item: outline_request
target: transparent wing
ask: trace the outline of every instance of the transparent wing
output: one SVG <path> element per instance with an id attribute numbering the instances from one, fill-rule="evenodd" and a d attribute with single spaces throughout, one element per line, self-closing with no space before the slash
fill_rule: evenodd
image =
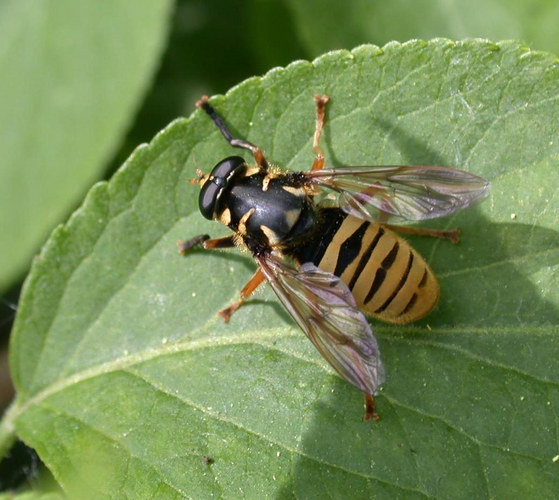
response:
<path id="1" fill-rule="evenodd" d="M 400 222 L 430 219 L 445 216 L 467 207 L 473 203 L 486 197 L 489 191 L 489 183 L 482 178 L 465 171 L 443 167 L 429 166 L 385 166 L 367 167 L 347 167 L 336 169 L 326 169 L 309 172 L 307 176 L 311 183 L 330 188 L 340 193 L 339 206 L 347 213 L 363 219 L 377 221 L 381 218 L 381 213 L 385 214 L 381 221 Z"/>
<path id="2" fill-rule="evenodd" d="M 298 270 L 272 256 L 256 257 L 264 274 L 280 300 L 321 354 L 345 380 L 367 394 L 374 394 L 384 381 L 384 370 L 380 357 L 377 342 L 365 317 L 357 308 L 354 298 L 349 289 L 337 276 L 321 270 L 311 263 L 306 263 Z"/>

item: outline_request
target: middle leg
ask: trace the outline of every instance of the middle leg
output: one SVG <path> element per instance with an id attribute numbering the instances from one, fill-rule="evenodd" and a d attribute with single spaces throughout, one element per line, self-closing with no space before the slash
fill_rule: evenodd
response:
<path id="1" fill-rule="evenodd" d="M 311 168 L 311 171 L 320 170 L 324 167 L 325 160 L 323 151 L 320 145 L 320 140 L 324 124 L 325 116 L 325 109 L 326 105 L 329 101 L 329 97 L 326 95 L 316 95 L 314 98 L 317 107 L 316 112 L 316 120 L 315 131 L 313 141 L 313 152 L 315 155 L 315 159 Z"/>
<path id="2" fill-rule="evenodd" d="M 218 313 L 223 319 L 227 323 L 230 319 L 231 315 L 240 308 L 247 298 L 251 296 L 258 287 L 266 278 L 259 267 L 258 269 L 241 291 L 240 295 L 240 299 L 235 302 L 230 306 L 218 312 Z"/>
<path id="3" fill-rule="evenodd" d="M 234 235 L 227 236 L 222 238 L 210 239 L 208 235 L 200 235 L 186 241 L 180 240 L 177 243 L 179 254 L 184 255 L 191 249 L 197 246 L 202 246 L 203 249 L 210 250 L 224 248 L 236 247 Z M 265 277 L 260 268 L 259 268 L 240 292 L 240 298 L 228 307 L 218 312 L 225 322 L 228 322 L 233 313 L 242 306 L 242 305 L 252 294 L 265 279 Z"/>

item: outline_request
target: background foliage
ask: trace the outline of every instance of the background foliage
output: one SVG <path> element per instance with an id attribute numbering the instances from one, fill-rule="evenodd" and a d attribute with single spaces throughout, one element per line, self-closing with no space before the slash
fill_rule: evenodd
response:
<path id="1" fill-rule="evenodd" d="M 550 498 L 557 489 L 557 307 L 557 240 L 553 185 L 557 185 L 556 60 L 512 44 L 469 43 L 457 46 L 444 42 L 387 47 L 382 54 L 371 48 L 325 57 L 312 67 L 303 62 L 246 83 L 222 100 L 221 110 L 239 133 L 262 145 L 272 159 L 293 169 L 309 163 L 313 92 L 326 90 L 333 98 L 326 140 L 334 164 L 393 163 L 444 163 L 480 172 L 494 182 L 491 202 L 454 220 L 470 237 L 458 248 L 420 241 L 414 243 L 437 269 L 445 294 L 439 310 L 426 323 L 402 330 L 375 324 L 389 371 L 389 384 L 380 402 L 383 421 L 369 428 L 359 422 L 360 396 L 332 374 L 273 300 L 248 307 L 225 328 L 213 313 L 231 300 L 250 274 L 250 260 L 241 256 L 175 256 L 177 238 L 220 229 L 203 223 L 195 210 L 196 196 L 185 181 L 198 165 L 205 169 L 230 151 L 204 117 L 174 123 L 148 147 L 136 151 L 122 172 L 90 192 L 81 210 L 49 240 L 28 281 L 12 347 L 12 365 L 20 396 L 2 426 L 1 444 L 5 451 L 17 434 L 37 450 L 67 491 L 81 491 L 85 482 L 100 496 L 141 497 L 222 494 L 226 496 L 322 496 L 317 484 L 335 496 L 336 491 L 362 496 L 505 497 L 513 492 Z M 151 11 L 149 6 L 77 9 L 65 2 L 45 2 L 41 11 L 28 2 L 3 3 L 0 66 L 4 68 L 0 176 L 5 257 L 1 261 L 0 282 L 6 291 L 46 233 L 109 164 L 117 166 L 137 144 L 148 139 L 176 116 L 189 113 L 201 93 L 223 92 L 245 78 L 298 58 L 311 58 L 326 50 L 421 36 L 525 38 L 533 48 L 557 51 L 554 2 L 486 2 L 470 15 L 457 3 L 345 2 L 341 13 L 336 2 L 188 2 Z M 160 57 L 160 71 L 142 104 L 142 95 Z M 97 479 L 113 471 L 101 492 Z M 201 458 L 209 453 L 215 461 L 207 465 Z M 169 48 L 160 55 L 166 35 Z"/>

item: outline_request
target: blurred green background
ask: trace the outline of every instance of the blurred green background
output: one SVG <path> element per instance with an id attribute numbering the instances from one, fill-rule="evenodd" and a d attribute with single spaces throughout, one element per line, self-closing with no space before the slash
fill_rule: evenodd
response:
<path id="1" fill-rule="evenodd" d="M 199 95 L 222 93 L 241 81 L 297 59 L 311 59 L 328 50 L 353 47 L 366 42 L 382 46 L 392 40 L 443 37 L 458 39 L 481 37 L 494 40 L 521 39 L 532 49 L 559 53 L 559 2 L 548 0 L 390 0 L 326 0 L 185 0 L 89 2 L 66 0 L 3 0 L 0 4 L 0 144 L 0 324 L 3 346 L 0 364 L 0 404 L 5 407 L 11 396 L 5 350 L 22 283 L 34 257 L 54 227 L 67 219 L 94 182 L 109 177 L 140 143 L 148 141 L 175 118 L 190 114 Z"/>

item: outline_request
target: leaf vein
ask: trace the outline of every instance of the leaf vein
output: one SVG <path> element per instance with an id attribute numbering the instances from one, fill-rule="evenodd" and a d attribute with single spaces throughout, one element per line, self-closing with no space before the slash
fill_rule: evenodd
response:
<path id="1" fill-rule="evenodd" d="M 542 464 L 546 463 L 549 459 L 546 457 L 539 457 L 517 451 L 509 448 L 505 449 L 498 445 L 481 440 L 476 438 L 461 428 L 452 423 L 443 417 L 439 415 L 432 414 L 426 411 L 413 406 L 408 405 L 389 395 L 384 392 L 383 394 L 386 399 L 390 401 L 393 405 L 398 406 L 411 412 L 414 412 L 422 416 L 442 423 L 457 433 L 463 436 L 481 448 L 482 446 L 488 448 L 506 452 L 515 456 L 535 461 Z"/>
<path id="2" fill-rule="evenodd" d="M 262 441 L 279 447 L 293 455 L 297 455 L 325 466 L 330 467 L 366 480 L 373 479 L 379 483 L 391 486 L 404 491 L 417 492 L 426 495 L 426 493 L 421 491 L 410 488 L 406 488 L 396 483 L 390 482 L 375 475 L 349 469 L 338 464 L 333 463 L 320 457 L 312 455 L 270 436 L 265 435 L 255 430 L 251 429 L 234 419 L 220 414 L 181 395 L 168 391 L 165 386 L 161 386 L 156 382 L 134 371 L 128 371 L 126 372 L 136 377 L 157 390 L 185 404 L 209 417 L 232 426 Z"/>
<path id="3" fill-rule="evenodd" d="M 554 381 L 542 378 L 513 366 L 511 365 L 507 365 L 497 360 L 484 357 L 460 346 L 441 343 L 433 340 L 415 340 L 414 342 L 410 342 L 403 338 L 404 337 L 391 339 L 397 342 L 401 343 L 426 345 L 432 347 L 461 354 L 472 360 L 482 362 L 488 366 L 500 368 L 514 373 L 548 386 L 555 387 L 559 387 L 559 382 Z"/>

